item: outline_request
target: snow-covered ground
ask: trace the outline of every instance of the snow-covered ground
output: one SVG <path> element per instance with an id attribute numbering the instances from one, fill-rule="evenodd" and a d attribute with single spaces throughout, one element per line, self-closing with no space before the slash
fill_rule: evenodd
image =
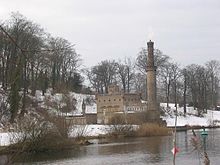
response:
<path id="1" fill-rule="evenodd" d="M 183 126 L 187 125 L 194 126 L 202 126 L 219 125 L 220 127 L 220 111 L 216 111 L 208 110 L 206 115 L 205 113 L 203 117 L 196 117 L 197 111 L 192 108 L 194 107 L 187 107 L 187 112 L 186 116 L 183 116 L 183 107 L 178 107 L 178 111 L 177 126 Z M 69 94 L 69 96 L 76 99 L 77 100 L 76 107 L 77 110 L 71 113 L 67 113 L 67 115 L 81 115 L 82 113 L 82 105 L 84 99 L 85 101 L 88 97 L 89 98 L 93 100 L 92 104 L 86 105 L 86 113 L 97 113 L 97 107 L 94 100 L 95 100 L 95 95 L 88 95 L 78 94 L 73 92 Z M 174 104 L 169 103 L 169 107 L 170 107 L 169 111 L 166 111 L 165 116 L 161 116 L 162 119 L 166 120 L 167 124 L 167 126 L 174 126 L 175 122 L 174 112 L 175 110 Z M 51 95 L 51 92 L 49 91 L 44 95 L 46 96 L 42 96 L 40 91 L 36 91 L 36 99 L 43 103 L 46 97 L 50 97 L 50 99 L 57 102 L 61 102 L 62 98 L 62 95 L 60 94 Z M 166 103 L 161 103 L 160 106 L 165 108 L 166 107 Z M 94 129 L 91 128 L 93 132 Z"/>
<path id="2" fill-rule="evenodd" d="M 206 114 L 203 114 L 203 117 L 196 117 L 197 111 L 195 110 L 191 107 L 187 107 L 187 113 L 185 117 L 183 114 L 183 107 L 178 107 L 178 111 L 177 126 L 183 126 L 187 125 L 192 126 L 220 126 L 220 111 L 216 111 L 208 110 Z M 82 113 L 82 107 L 83 101 L 90 100 L 90 101 L 91 102 L 86 104 L 86 113 L 97 113 L 97 107 L 95 101 L 95 95 L 85 95 L 74 93 L 69 93 L 69 96 L 77 101 L 75 106 L 77 110 L 74 111 L 70 113 L 64 113 L 67 115 L 81 115 Z M 82 134 L 82 130 L 83 131 L 83 135 L 90 136 L 97 136 L 102 135 L 107 133 L 107 131 L 106 131 L 109 127 L 110 126 L 102 125 L 88 125 L 84 126 L 78 126 L 78 129 L 75 129 L 75 134 Z M 49 90 L 45 95 L 46 96 L 42 96 L 40 91 L 37 91 L 35 97 L 32 97 L 39 103 L 37 104 L 43 107 L 47 106 L 49 106 L 45 104 L 46 100 L 50 99 L 51 102 L 56 102 L 60 107 L 64 104 L 62 100 L 62 94 L 56 94 L 52 95 Z M 167 122 L 167 126 L 174 126 L 175 124 L 175 117 L 174 113 L 175 109 L 174 104 L 169 104 L 170 108 L 166 110 L 166 104 L 161 102 L 160 106 L 165 108 L 165 115 L 160 117 Z M 6 132 L 2 132 L 1 134 L 0 132 L 0 146 L 6 145 L 10 144 L 10 134 Z M 70 136 L 75 136 L 73 131 L 72 135 Z M 52 110 L 54 109 L 50 107 L 51 111 Z"/>
<path id="3" fill-rule="evenodd" d="M 183 126 L 187 125 L 192 126 L 220 126 L 220 111 L 217 111 L 207 110 L 207 113 L 203 114 L 203 117 L 200 117 L 196 116 L 197 112 L 193 107 L 187 107 L 187 113 L 185 117 L 183 114 L 183 107 L 178 107 L 177 112 L 178 110 L 177 125 L 178 126 Z M 174 113 L 175 109 L 174 104 L 169 104 L 170 108 L 171 109 L 167 112 L 166 110 L 166 115 L 161 117 L 163 118 L 162 119 L 166 120 L 167 124 L 167 126 L 174 126 L 175 124 L 175 117 Z M 163 103 L 161 103 L 162 108 L 167 106 Z"/>
<path id="4" fill-rule="evenodd" d="M 105 135 L 108 131 L 107 131 L 109 127 L 108 125 L 100 125 L 96 124 L 92 124 L 90 125 L 80 125 L 74 126 L 74 127 L 70 134 L 71 137 L 76 137 L 80 135 L 87 136 L 91 136 L 96 137 L 101 135 Z"/>
<path id="5" fill-rule="evenodd" d="M 0 146 L 6 146 L 10 144 L 10 134 L 8 133 L 0 133 Z"/>
<path id="6" fill-rule="evenodd" d="M 77 116 L 82 115 L 82 108 L 83 100 L 86 105 L 85 113 L 96 113 L 97 111 L 97 109 L 95 101 L 95 95 L 91 95 L 81 94 L 73 92 L 69 92 L 67 95 L 72 101 L 72 103 L 74 103 L 74 99 L 76 100 L 75 105 L 76 110 L 73 111 L 69 113 L 65 113 L 62 115 L 66 115 L 71 116 L 75 115 Z M 60 107 L 65 106 L 65 100 L 62 93 L 56 93 L 52 95 L 50 90 L 47 91 L 47 93 L 45 93 L 45 96 L 42 96 L 42 92 L 37 90 L 35 95 L 36 96 L 32 98 L 35 99 L 38 103 L 39 106 L 48 108 L 47 102 L 49 101 L 51 103 L 55 103 Z M 54 107 L 48 107 L 52 110 L 54 110 Z M 91 103 L 88 103 L 88 99 L 89 101 Z"/>

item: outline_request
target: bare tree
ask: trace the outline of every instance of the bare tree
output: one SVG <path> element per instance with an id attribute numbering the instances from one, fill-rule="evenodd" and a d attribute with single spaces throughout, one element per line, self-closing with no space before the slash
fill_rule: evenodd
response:
<path id="1" fill-rule="evenodd" d="M 186 115 L 186 110 L 187 96 L 187 91 L 188 87 L 187 89 L 188 85 L 189 79 L 187 72 L 187 70 L 185 67 L 183 70 L 182 68 L 183 82 L 183 101 L 184 115 Z"/>
<path id="2" fill-rule="evenodd" d="M 10 20 L 4 22 L 4 25 L 1 25 L 0 32 L 2 37 L 0 39 L 0 80 L 4 89 L 10 89 L 9 98 L 8 100 L 10 105 L 11 118 L 11 122 L 13 122 L 19 111 L 21 116 L 27 111 L 26 102 L 28 89 L 31 89 L 31 94 L 34 95 L 36 89 L 41 89 L 44 95 L 47 88 L 51 86 L 55 89 L 58 85 L 67 86 L 71 88 L 70 90 L 79 90 L 82 85 L 83 80 L 78 70 L 81 61 L 79 53 L 77 54 L 72 44 L 66 40 L 61 38 L 54 38 L 48 35 L 38 24 L 34 23 L 18 13 L 12 13 Z"/>
<path id="3" fill-rule="evenodd" d="M 118 70 L 117 68 L 117 72 L 119 79 L 119 80 L 122 84 L 123 90 L 124 92 L 128 92 L 129 93 L 131 89 L 132 80 L 134 79 L 135 71 L 135 67 L 134 62 L 133 64 L 131 58 L 125 58 L 124 62 L 121 62 L 120 59 L 117 66 Z"/>
<path id="4" fill-rule="evenodd" d="M 160 81 L 161 79 L 161 75 L 163 78 L 165 72 L 167 68 L 167 63 L 169 62 L 170 58 L 169 56 L 165 55 L 158 49 L 154 49 L 154 58 L 155 64 L 157 68 L 157 70 L 156 74 L 158 78 L 157 79 L 158 82 L 156 83 L 158 84 L 157 89 L 158 87 L 157 91 L 159 91 L 160 85 L 159 79 Z M 138 56 L 136 60 L 136 65 L 138 70 L 143 74 L 142 77 L 146 77 L 147 71 L 147 57 L 148 51 L 147 53 L 147 48 L 142 48 L 140 52 L 139 51 Z M 146 95 L 147 90 L 146 89 L 146 85 L 144 85 L 142 91 L 142 92 L 145 91 L 145 94 L 142 94 L 142 96 Z M 143 84 L 146 84 L 146 78 L 144 78 L 145 83 Z M 161 94 L 160 92 L 161 97 L 164 97 Z"/>
<path id="5" fill-rule="evenodd" d="M 209 80 L 210 88 L 209 86 L 211 93 L 211 107 L 214 108 L 217 106 L 217 103 L 218 89 L 220 77 L 220 62 L 215 60 L 210 60 L 212 61 L 207 62 L 205 65 L 207 69 L 207 71 L 209 75 Z"/>
<path id="6" fill-rule="evenodd" d="M 174 64 L 171 64 L 172 80 L 172 85 L 171 85 L 173 89 L 175 103 L 175 107 L 177 107 L 178 98 L 178 94 L 177 93 L 179 89 L 177 88 L 180 88 L 180 85 L 178 85 L 179 83 L 178 81 L 181 76 L 181 71 L 178 64 L 176 63 L 172 63 Z"/>
<path id="7" fill-rule="evenodd" d="M 56 38 L 50 37 L 48 43 L 47 42 L 48 49 L 51 49 L 55 51 L 49 52 L 50 65 L 49 72 L 49 73 L 51 76 L 52 84 L 52 88 L 55 89 L 57 85 L 59 85 L 67 82 L 69 77 L 73 77 L 80 65 L 80 61 L 81 61 L 79 54 L 78 55 L 73 47 L 73 45 L 66 40 L 62 38 Z"/>
<path id="8" fill-rule="evenodd" d="M 147 59 L 148 61 L 147 57 L 148 51 L 147 53 L 147 48 L 142 48 L 142 49 L 138 54 L 138 56 L 136 60 L 136 65 L 140 72 L 141 71 L 142 73 L 146 73 L 147 71 Z M 154 58 L 155 64 L 157 67 L 157 73 L 159 73 L 162 68 L 166 63 L 167 62 L 169 61 L 170 57 L 166 55 L 165 55 L 158 49 L 154 49 Z"/>
<path id="9" fill-rule="evenodd" d="M 162 81 L 163 89 L 165 90 L 166 98 L 167 107 L 169 107 L 170 97 L 170 91 L 172 79 L 172 72 L 171 68 L 172 68 L 170 63 L 166 63 L 160 73 L 160 77 Z"/>
<path id="10" fill-rule="evenodd" d="M 27 82 L 28 82 L 27 78 L 28 68 L 28 62 L 34 52 L 29 52 L 26 50 L 34 49 L 39 46 L 39 42 L 41 35 L 42 28 L 41 30 L 38 25 L 33 23 L 18 13 L 12 13 L 11 19 L 6 26 L 6 30 L 1 27 L 1 29 L 9 42 L 6 43 L 10 46 L 4 50 L 1 51 L 6 52 L 7 49 L 6 58 L 8 59 L 4 62 L 4 66 L 2 69 L 3 81 L 4 87 L 7 88 L 7 84 L 10 84 L 10 91 L 9 98 L 11 114 L 11 122 L 13 122 L 19 107 L 20 98 L 22 98 L 21 115 L 25 114 L 26 108 L 26 94 L 28 86 Z M 23 92 L 22 97 L 19 96 L 19 92 L 22 86 Z"/>
<path id="11" fill-rule="evenodd" d="M 116 83 L 117 81 L 116 77 L 117 75 L 117 70 L 118 62 L 117 64 L 114 60 L 112 61 L 105 60 L 98 64 L 99 65 L 94 66 L 90 69 L 85 70 L 85 72 L 87 76 L 89 79 L 90 83 L 91 83 L 93 88 L 95 88 L 97 92 L 102 93 L 107 93 L 108 91 L 108 86 L 113 83 Z"/>
<path id="12" fill-rule="evenodd" d="M 191 96 L 192 103 L 195 109 L 197 108 L 198 110 L 198 115 L 202 115 L 201 114 L 207 107 L 207 93 L 208 79 L 209 75 L 207 71 L 204 67 L 199 65 L 192 64 L 186 67 L 188 69 L 186 70 L 189 78 L 189 89 Z"/>
<path id="13" fill-rule="evenodd" d="M 146 75 L 141 73 L 136 73 L 134 76 L 134 82 L 133 80 L 134 86 L 134 88 L 136 92 L 141 94 L 142 98 L 142 99 L 146 100 L 147 99 L 147 95 L 145 94 L 147 94 L 146 87 Z"/>

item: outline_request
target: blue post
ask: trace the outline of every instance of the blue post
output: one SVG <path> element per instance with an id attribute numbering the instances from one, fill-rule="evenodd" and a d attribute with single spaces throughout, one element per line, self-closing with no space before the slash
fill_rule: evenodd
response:
<path id="1" fill-rule="evenodd" d="M 200 132 L 200 134 L 203 140 L 203 146 L 205 152 L 206 150 L 206 139 L 208 135 L 208 133 L 209 132 L 205 131 L 205 128 L 203 128 L 203 131 Z"/>

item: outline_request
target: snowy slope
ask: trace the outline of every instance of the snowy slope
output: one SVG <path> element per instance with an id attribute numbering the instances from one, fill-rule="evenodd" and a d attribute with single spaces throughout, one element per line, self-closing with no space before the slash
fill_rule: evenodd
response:
<path id="1" fill-rule="evenodd" d="M 208 110 L 206 115 L 205 113 L 203 117 L 196 117 L 197 111 L 192 108 L 194 107 L 187 107 L 187 112 L 186 116 L 183 116 L 183 107 L 178 107 L 178 110 L 177 126 L 183 126 L 187 125 L 194 126 L 205 126 L 216 125 L 220 125 L 220 111 L 216 111 Z M 97 107 L 95 101 L 95 95 L 89 95 L 79 94 L 72 92 L 73 93 L 69 93 L 70 97 L 74 98 L 77 100 L 76 107 L 77 110 L 67 114 L 68 115 L 81 115 L 82 113 L 82 105 L 84 99 L 84 101 L 88 98 L 89 98 L 93 100 L 91 104 L 87 104 L 86 107 L 86 113 L 97 113 Z M 174 126 L 175 120 L 174 113 L 175 109 L 174 104 L 169 104 L 170 109 L 169 107 L 168 111 L 166 108 L 166 103 L 160 103 L 160 106 L 165 109 L 165 116 L 161 116 L 162 119 L 166 120 L 167 124 L 167 126 Z M 51 95 L 49 91 L 43 97 L 39 91 L 37 92 L 36 93 L 36 99 L 42 102 L 44 102 L 45 98 L 49 96 L 52 100 L 57 102 L 61 102 L 62 98 L 62 94 L 57 94 Z"/>
<path id="2" fill-rule="evenodd" d="M 206 114 L 202 115 L 205 117 L 196 117 L 197 111 L 195 110 L 191 107 L 187 107 L 187 113 L 185 117 L 183 114 L 183 107 L 178 107 L 177 110 L 178 111 L 177 126 L 183 126 L 187 125 L 192 126 L 220 126 L 220 111 L 216 111 L 208 110 Z M 95 95 L 87 95 L 79 94 L 72 92 L 70 94 L 69 92 L 69 97 L 74 99 L 77 100 L 75 107 L 76 107 L 76 110 L 74 110 L 70 113 L 67 113 L 67 115 L 82 115 L 82 105 L 83 101 L 86 102 L 86 113 L 97 113 L 97 107 L 95 101 Z M 51 102 L 61 106 L 64 104 L 62 100 L 63 95 L 59 93 L 52 95 L 50 91 L 48 91 L 43 97 L 40 91 L 37 91 L 35 96 L 33 98 L 40 106 L 45 107 L 47 106 L 45 102 L 48 100 Z M 86 136 L 96 136 L 106 134 L 106 130 L 110 126 L 106 125 L 86 125 L 85 132 Z M 166 104 L 161 102 L 160 106 L 165 110 L 165 115 L 160 117 L 165 120 L 166 120 L 167 124 L 167 126 L 174 126 L 175 122 L 175 114 L 174 116 L 175 109 L 174 104 L 169 104 L 170 109 L 166 109 Z M 0 130 L 0 146 L 2 145 L 6 145 L 10 144 L 10 133 L 5 132 L 1 132 L 4 130 Z M 86 100 L 90 100 L 91 101 L 86 101 Z"/>
<path id="3" fill-rule="evenodd" d="M 74 93 L 75 92 L 69 92 L 68 95 L 71 99 L 75 99 L 76 101 L 76 105 L 75 103 L 76 110 L 72 110 L 70 113 L 64 113 L 64 115 L 82 115 L 82 107 L 83 101 L 85 102 L 86 106 L 85 112 L 88 113 L 97 113 L 97 110 L 95 100 L 95 95 L 90 95 Z M 63 100 L 63 94 L 59 93 L 53 94 L 53 96 L 49 90 L 46 94 L 45 92 L 45 96 L 42 96 L 42 95 L 40 91 L 36 91 L 36 94 L 34 98 L 35 99 L 38 101 L 40 106 L 45 107 L 46 107 L 46 100 L 50 100 L 50 102 L 54 102 L 61 107 L 65 105 L 65 103 Z M 87 99 L 91 101 L 88 103 Z"/>
<path id="4" fill-rule="evenodd" d="M 177 126 L 183 126 L 187 125 L 192 126 L 211 126 L 215 125 L 216 126 L 220 126 L 220 111 L 215 111 L 209 110 L 208 109 L 206 114 L 203 114 L 204 117 L 196 117 L 197 111 L 192 108 L 194 107 L 187 107 L 187 113 L 185 117 L 183 114 L 183 107 L 178 107 L 177 110 L 178 115 L 177 120 Z M 167 124 L 167 126 L 174 126 L 175 124 L 175 117 L 174 113 L 175 109 L 174 104 L 169 104 L 170 108 L 169 112 L 166 112 L 165 116 L 161 116 L 162 118 L 162 119 L 166 120 Z M 166 104 L 162 103 L 161 104 L 162 107 L 166 107 Z"/>

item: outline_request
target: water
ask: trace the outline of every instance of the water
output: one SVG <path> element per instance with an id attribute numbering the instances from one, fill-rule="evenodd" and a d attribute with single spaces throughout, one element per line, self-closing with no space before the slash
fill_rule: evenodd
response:
<path id="1" fill-rule="evenodd" d="M 20 161 L 25 161 L 25 163 L 18 163 L 16 164 L 33 165 L 147 165 L 171 165 L 172 163 L 173 156 L 171 152 L 173 140 L 171 136 L 165 136 L 163 137 L 153 137 L 135 138 L 113 139 L 105 139 L 93 140 L 94 144 L 87 146 L 81 146 L 73 150 L 65 150 L 60 152 L 46 153 L 34 155 L 27 155 L 20 157 Z M 192 134 L 191 130 L 184 132 L 177 132 L 177 145 L 180 150 L 176 157 L 176 165 L 203 165 L 202 160 L 199 155 L 197 150 L 196 152 L 190 141 Z M 206 139 L 206 150 L 209 156 L 212 165 L 220 165 L 220 129 L 212 129 L 208 131 L 209 135 Z M 195 132 L 199 135 L 198 131 Z"/>

